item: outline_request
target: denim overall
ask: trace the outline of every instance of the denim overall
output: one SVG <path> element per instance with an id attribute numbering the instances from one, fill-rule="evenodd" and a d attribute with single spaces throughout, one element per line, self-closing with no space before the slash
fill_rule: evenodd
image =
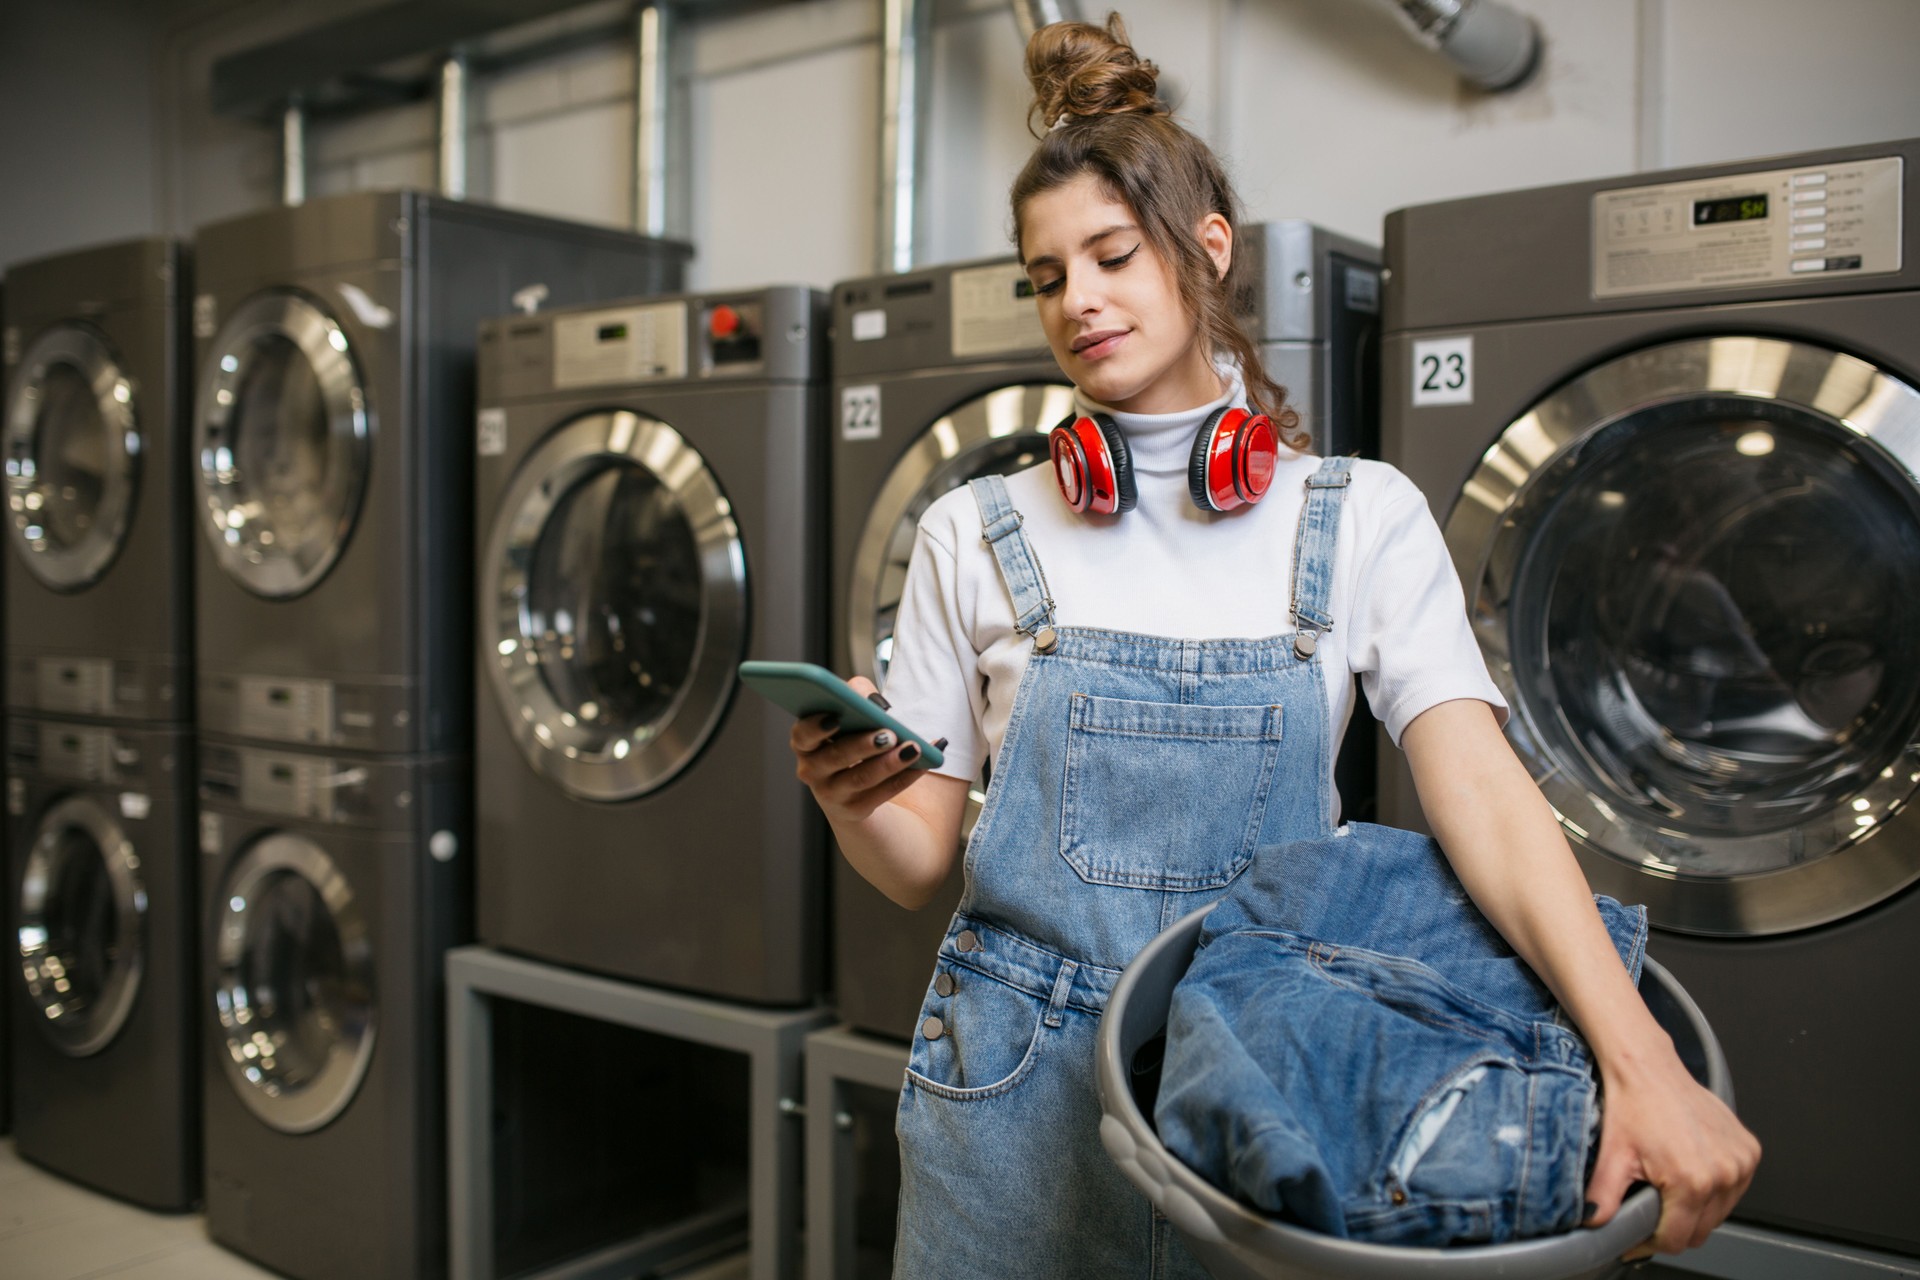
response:
<path id="1" fill-rule="evenodd" d="M 972 481 L 984 532 L 1012 601 L 1017 630 L 1035 639 L 980 819 L 966 849 L 964 896 L 942 945 L 913 1043 L 898 1116 L 903 1178 L 894 1274 L 899 1280 L 1153 1280 L 1207 1275 L 1101 1149 L 1094 1067 L 1098 1020 L 1124 966 L 1165 927 L 1220 896 L 1261 847 L 1322 835 L 1332 828 L 1329 707 L 1315 640 L 1334 623 L 1328 613 L 1339 519 L 1350 461 L 1331 457 L 1311 477 L 1293 552 L 1293 634 L 1254 640 L 1184 640 L 1055 625 L 1045 580 L 1000 476 Z"/>

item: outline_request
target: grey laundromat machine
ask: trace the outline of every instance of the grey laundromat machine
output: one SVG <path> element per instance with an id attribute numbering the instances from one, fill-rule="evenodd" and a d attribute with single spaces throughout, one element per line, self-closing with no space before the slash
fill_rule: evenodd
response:
<path id="1" fill-rule="evenodd" d="M 978 475 L 1014 471 L 1046 460 L 1046 433 L 1072 410 L 1072 392 L 1048 350 L 1028 281 L 1016 260 L 998 258 L 844 282 L 833 289 L 834 344 L 832 472 L 832 667 L 884 681 L 897 610 L 918 521 L 932 501 Z M 809 1151 L 844 1150 L 862 1165 L 852 1206 L 824 1192 L 847 1181 L 822 1155 L 811 1156 L 809 1194 L 814 1264 L 890 1248 L 896 1169 L 891 1116 L 905 1050 L 939 944 L 960 895 L 959 867 L 929 906 L 910 913 L 889 902 L 838 857 L 833 860 L 835 993 L 839 1014 L 856 1033 L 820 1032 L 809 1044 L 810 1098 L 835 1088 L 838 1104 L 816 1108 L 852 1117 L 851 1133 L 834 1134 L 819 1120 Z M 1236 248 L 1252 266 L 1242 313 L 1275 380 L 1285 385 L 1318 451 L 1376 456 L 1380 282 L 1376 250 L 1297 219 L 1245 226 Z M 1339 782 L 1348 813 L 1361 817 L 1372 809 L 1372 736 L 1362 707 L 1339 765 Z M 974 791 L 964 822 L 970 832 L 985 791 L 984 778 Z M 888 1037 L 884 1049 L 864 1035 Z"/>
<path id="2" fill-rule="evenodd" d="M 536 290 L 557 304 L 678 287 L 687 246 L 411 192 L 364 192 L 254 213 L 202 228 L 196 239 L 198 375 L 194 430 L 199 560 L 196 585 L 207 1045 L 204 1079 L 208 1229 L 217 1241 L 298 1277 L 433 1276 L 446 1268 L 442 953 L 471 934 L 471 512 L 476 332 L 482 319 L 513 310 L 516 295 Z"/>
<path id="3" fill-rule="evenodd" d="M 1734 1274 L 1806 1275 L 1814 1257 L 1770 1228 L 1920 1257 L 1913 1153 L 1920 1139 L 1920 1021 L 1913 1016 L 1920 955 L 1920 820 L 1913 807 L 1920 766 L 1920 373 L 1920 142 L 1904 141 L 1567 185 L 1402 210 L 1389 217 L 1384 452 L 1423 488 L 1443 526 L 1489 668 L 1514 709 L 1507 735 L 1548 796 L 1596 890 L 1648 904 L 1656 932 L 1649 946 L 1704 1008 L 1728 1056 L 1738 1109 L 1766 1149 L 1755 1182 L 1711 1247 L 1756 1249 Z M 1382 779 L 1387 821 L 1419 821 L 1402 765 Z"/>

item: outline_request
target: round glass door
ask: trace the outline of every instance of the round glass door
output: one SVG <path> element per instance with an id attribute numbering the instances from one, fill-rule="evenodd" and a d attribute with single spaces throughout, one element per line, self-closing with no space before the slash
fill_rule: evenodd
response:
<path id="1" fill-rule="evenodd" d="M 250 1111 L 278 1131 L 303 1134 L 324 1126 L 347 1107 L 364 1077 L 374 1046 L 376 1013 L 374 961 L 370 931 L 347 877 L 320 846 L 302 837 L 281 833 L 259 839 L 236 859 L 222 882 L 214 918 L 215 1000 L 226 1077 Z"/>
<path id="2" fill-rule="evenodd" d="M 44 331 L 25 351 L 7 396 L 5 434 L 7 496 L 10 533 L 25 565 L 43 584 L 60 591 L 80 590 L 100 579 L 124 543 L 136 496 L 140 440 L 131 384 L 100 335 L 80 325 L 62 324 Z"/>
<path id="3" fill-rule="evenodd" d="M 326 574 L 343 550 L 357 517 L 369 462 L 369 421 L 365 391 L 344 329 L 318 305 L 301 294 L 271 290 L 248 299 L 233 312 L 211 344 L 201 378 L 196 409 L 197 478 L 203 526 L 223 568 L 245 588 L 265 598 L 289 598 L 307 591 Z"/>
<path id="4" fill-rule="evenodd" d="M 884 685 L 906 573 L 920 518 L 936 499 L 973 479 L 992 474 L 1012 474 L 1047 458 L 1047 433 L 1073 410 L 1073 391 L 1069 385 L 1031 384 L 1004 387 L 967 401 L 931 424 L 908 448 L 882 483 L 857 542 L 852 567 L 847 620 L 851 669 Z"/>
<path id="5" fill-rule="evenodd" d="M 1920 781 L 1920 669 L 1910 659 L 1920 608 L 1920 391 L 1864 361 L 1808 343 L 1729 336 L 1672 343 L 1614 359 L 1561 388 L 1508 428 L 1468 482 L 1445 530 L 1491 670 L 1514 708 L 1508 734 L 1557 811 L 1596 889 L 1647 904 L 1655 922 L 1677 930 L 1722 935 L 1768 934 L 1817 925 L 1862 909 L 1920 878 L 1920 830 L 1906 811 Z"/>
<path id="6" fill-rule="evenodd" d="M 76 1058 L 98 1053 L 115 1038 L 132 1012 L 143 974 L 147 901 L 137 853 L 115 820 L 91 798 L 73 796 L 54 805 L 43 817 L 24 862 L 18 890 L 17 952 L 31 1009 L 56 1048 Z"/>
<path id="7" fill-rule="evenodd" d="M 748 606 L 745 553 L 729 502 L 699 453 L 668 424 L 631 411 L 591 413 L 557 427 L 524 461 L 503 496 L 486 549 L 480 607 L 488 652 L 483 657 L 504 717 L 530 766 L 576 796 L 601 801 L 627 800 L 660 788 L 689 764 L 715 731 L 729 701 L 745 645 Z"/>

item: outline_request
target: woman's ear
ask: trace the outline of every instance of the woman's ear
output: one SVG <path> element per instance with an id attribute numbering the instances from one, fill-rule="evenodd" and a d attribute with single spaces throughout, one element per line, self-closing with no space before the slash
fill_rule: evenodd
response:
<path id="1" fill-rule="evenodd" d="M 1231 265 L 1233 249 L 1233 229 L 1225 217 L 1216 212 L 1210 212 L 1202 220 L 1197 229 L 1198 238 L 1214 262 L 1219 278 L 1224 279 Z"/>

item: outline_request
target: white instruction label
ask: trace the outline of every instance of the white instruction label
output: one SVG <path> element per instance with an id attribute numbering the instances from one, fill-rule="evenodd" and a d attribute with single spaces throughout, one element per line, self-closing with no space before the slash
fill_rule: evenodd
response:
<path id="1" fill-rule="evenodd" d="M 688 308 L 685 302 L 670 302 L 563 315 L 553 321 L 553 387 L 560 389 L 686 377 L 688 368 L 687 343 Z"/>
<path id="2" fill-rule="evenodd" d="M 1412 405 L 1419 406 L 1471 404 L 1473 400 L 1473 338 L 1469 336 L 1415 341 L 1413 345 Z"/>
<path id="3" fill-rule="evenodd" d="M 855 312 L 851 317 L 850 324 L 852 341 L 866 341 L 885 338 L 887 331 L 887 312 L 883 309 L 876 308 Z"/>
<path id="4" fill-rule="evenodd" d="M 151 801 L 149 796 L 143 793 L 125 792 L 119 794 L 119 806 L 123 817 L 131 821 L 146 820 L 151 810 Z"/>
<path id="5" fill-rule="evenodd" d="M 880 388 L 877 384 L 843 387 L 841 401 L 840 434 L 845 441 L 877 439 L 881 433 L 881 415 Z"/>
<path id="6" fill-rule="evenodd" d="M 1029 279 L 1018 263 L 1008 262 L 955 271 L 950 278 L 952 353 L 955 358 L 971 358 L 1043 349 L 1047 344 Z"/>
<path id="7" fill-rule="evenodd" d="M 499 456 L 505 453 L 507 434 L 507 421 L 505 409 L 497 407 L 481 408 L 476 415 L 476 452 L 478 456 Z"/>

